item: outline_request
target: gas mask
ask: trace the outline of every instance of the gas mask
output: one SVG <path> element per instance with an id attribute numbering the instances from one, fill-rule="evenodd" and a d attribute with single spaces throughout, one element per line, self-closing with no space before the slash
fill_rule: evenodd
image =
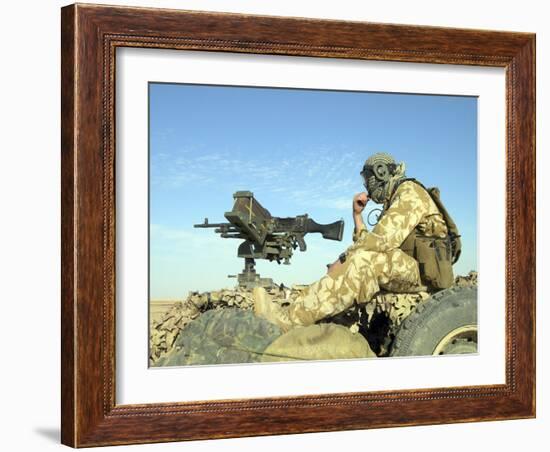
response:
<path id="1" fill-rule="evenodd" d="M 388 187 L 390 179 L 394 176 L 397 166 L 394 159 L 390 155 L 383 153 L 378 153 L 373 155 L 366 161 L 362 171 L 360 173 L 364 180 L 364 185 L 367 190 L 370 199 L 372 199 L 375 203 L 382 204 L 388 200 Z"/>

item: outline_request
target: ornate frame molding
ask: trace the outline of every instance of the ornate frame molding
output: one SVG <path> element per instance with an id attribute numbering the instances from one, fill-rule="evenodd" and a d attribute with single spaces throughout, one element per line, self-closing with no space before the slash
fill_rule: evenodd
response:
<path id="1" fill-rule="evenodd" d="M 351 429 L 534 417 L 535 409 L 535 38 L 533 34 L 228 14 L 86 5 L 77 4 L 62 8 L 62 439 L 63 443 L 75 447 Z M 507 148 L 506 257 L 506 384 L 500 385 L 232 400 L 136 405 L 115 405 L 115 110 L 114 99 L 116 52 L 117 47 L 141 47 L 252 53 L 506 67 Z"/>

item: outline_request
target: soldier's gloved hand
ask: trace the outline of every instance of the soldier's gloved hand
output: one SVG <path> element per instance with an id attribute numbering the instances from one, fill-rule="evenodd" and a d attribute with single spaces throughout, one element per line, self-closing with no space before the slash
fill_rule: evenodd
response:
<path id="1" fill-rule="evenodd" d="M 356 194 L 353 199 L 353 213 L 356 214 L 361 214 L 365 207 L 369 199 L 369 198 L 366 192 L 363 192 Z"/>

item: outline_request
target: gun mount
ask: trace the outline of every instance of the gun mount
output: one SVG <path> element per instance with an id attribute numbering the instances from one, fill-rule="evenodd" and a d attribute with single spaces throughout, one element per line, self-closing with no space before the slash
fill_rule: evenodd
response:
<path id="1" fill-rule="evenodd" d="M 239 191 L 233 194 L 234 202 L 233 209 L 223 214 L 229 223 L 209 223 L 206 217 L 203 223 L 194 225 L 197 228 L 213 228 L 223 238 L 230 238 L 243 240 L 238 249 L 238 256 L 245 259 L 244 269 L 237 277 L 239 286 L 250 288 L 258 286 L 273 286 L 273 281 L 269 278 L 262 278 L 255 272 L 255 259 L 264 259 L 288 265 L 295 249 L 306 252 L 307 246 L 303 237 L 309 233 L 320 233 L 325 239 L 341 241 L 343 236 L 344 221 L 340 220 L 330 224 L 322 225 L 309 218 L 307 214 L 287 218 L 275 217 L 256 200 L 252 192 L 248 191 Z"/>

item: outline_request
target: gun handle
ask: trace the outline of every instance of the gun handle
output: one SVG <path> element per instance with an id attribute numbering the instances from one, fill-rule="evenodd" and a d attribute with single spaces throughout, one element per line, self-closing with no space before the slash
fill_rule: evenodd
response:
<path id="1" fill-rule="evenodd" d="M 306 243 L 304 239 L 303 235 L 301 235 L 296 237 L 296 242 L 298 243 L 299 249 L 301 252 L 306 251 L 307 247 Z"/>

